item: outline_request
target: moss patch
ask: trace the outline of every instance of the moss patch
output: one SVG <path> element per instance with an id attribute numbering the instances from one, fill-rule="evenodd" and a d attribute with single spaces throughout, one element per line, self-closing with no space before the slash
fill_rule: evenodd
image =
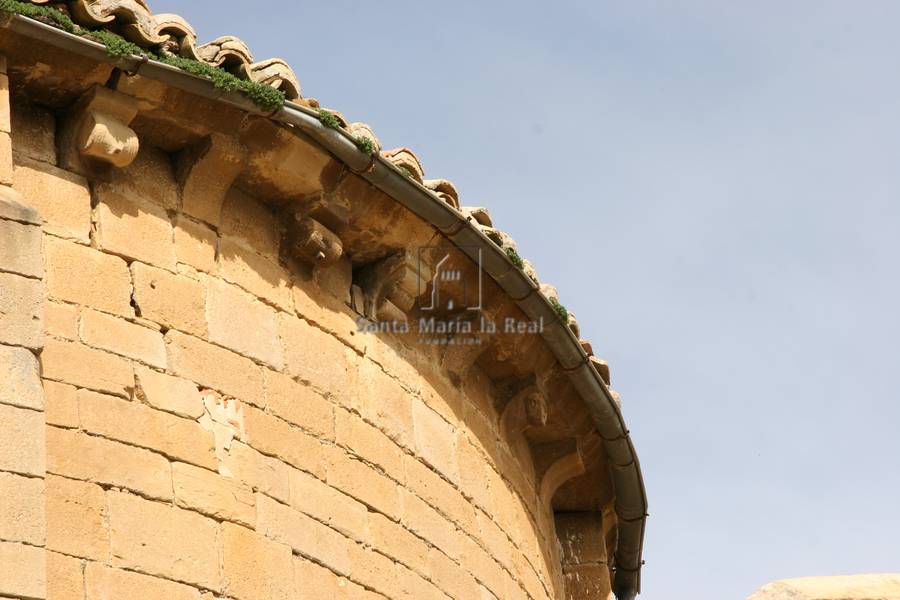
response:
<path id="1" fill-rule="evenodd" d="M 284 105 L 285 97 L 281 91 L 264 84 L 243 80 L 224 70 L 202 62 L 175 56 L 158 55 L 145 50 L 114 33 L 101 29 L 93 30 L 84 28 L 74 23 L 68 15 L 52 7 L 35 5 L 17 0 L 0 0 L 0 12 L 19 14 L 59 28 L 70 33 L 91 39 L 105 46 L 109 56 L 113 58 L 122 58 L 132 55 L 140 56 L 144 55 L 154 60 L 176 67 L 189 73 L 209 79 L 218 88 L 227 91 L 240 91 L 261 108 L 268 111 L 276 110 Z"/>
<path id="2" fill-rule="evenodd" d="M 354 141 L 357 147 L 362 151 L 367 154 L 371 156 L 375 153 L 377 149 L 374 142 L 370 138 L 358 135 L 354 137 Z"/>
<path id="3" fill-rule="evenodd" d="M 564 323 L 568 323 L 568 310 L 555 298 L 548 298 L 549 302 L 560 318 Z"/>
<path id="4" fill-rule="evenodd" d="M 325 126 L 333 129 L 337 129 L 341 128 L 341 121 L 333 112 L 320 108 L 317 111 L 320 122 Z"/>
<path id="5" fill-rule="evenodd" d="M 515 266 L 521 270 L 524 266 L 524 261 L 515 249 L 511 247 L 507 247 L 505 250 L 506 255 Z"/>

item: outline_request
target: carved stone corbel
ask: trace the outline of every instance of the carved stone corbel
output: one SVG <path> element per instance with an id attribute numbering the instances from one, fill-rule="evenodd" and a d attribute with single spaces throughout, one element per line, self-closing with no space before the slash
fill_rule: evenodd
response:
<path id="1" fill-rule="evenodd" d="M 231 137 L 217 133 L 213 133 L 196 144 L 182 151 L 178 157 L 176 165 L 176 174 L 181 187 L 182 209 L 185 213 L 215 226 L 219 226 L 222 207 L 226 193 L 244 167 L 247 155 L 246 151 L 242 145 Z"/>
<path id="2" fill-rule="evenodd" d="M 330 265 L 337 261 L 343 254 L 342 242 L 338 236 L 324 225 L 311 217 L 300 214 L 295 214 L 294 222 L 288 228 L 288 251 L 291 256 L 315 267 L 322 267 Z"/>
<path id="3" fill-rule="evenodd" d="M 527 456 L 530 452 L 524 433 L 529 427 L 542 427 L 547 424 L 549 410 L 546 399 L 537 386 L 532 384 L 517 392 L 504 408 L 500 416 L 500 429 L 508 443 L 519 447 L 519 451 Z"/>
<path id="4" fill-rule="evenodd" d="M 59 136 L 60 161 L 63 168 L 83 174 L 92 174 L 110 167 L 122 168 L 132 163 L 139 150 L 139 138 L 129 125 L 138 112 L 138 103 L 135 98 L 102 86 L 94 86 L 77 101 L 63 121 Z"/>
<path id="5" fill-rule="evenodd" d="M 539 472 L 539 497 L 544 507 L 551 507 L 554 496 L 561 486 L 570 480 L 585 473 L 588 465 L 595 464 L 599 457 L 602 443 L 599 436 L 594 435 L 586 437 L 571 438 L 547 445 L 541 451 L 542 455 L 537 462 L 545 466 Z"/>
<path id="6" fill-rule="evenodd" d="M 407 251 L 403 250 L 366 265 L 360 269 L 355 280 L 363 294 L 363 315 L 370 319 L 377 319 L 380 312 L 385 303 L 399 288 L 406 275 L 409 258 Z"/>

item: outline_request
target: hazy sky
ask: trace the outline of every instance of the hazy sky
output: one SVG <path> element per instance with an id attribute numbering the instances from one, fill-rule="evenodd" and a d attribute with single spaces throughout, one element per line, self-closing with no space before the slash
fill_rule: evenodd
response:
<path id="1" fill-rule="evenodd" d="M 259 59 L 280 55 L 294 67 L 305 94 L 373 127 L 386 147 L 408 146 L 419 154 L 428 176 L 452 179 L 465 205 L 487 205 L 499 227 L 512 234 L 544 280 L 555 284 L 599 356 L 608 359 L 643 466 L 650 501 L 643 599 L 740 600 L 769 580 L 795 576 L 900 570 L 900 366 L 900 268 L 900 2 L 523 2 L 411 2 L 149 0 L 154 12 L 177 12 L 192 22 L 202 42 L 227 33 L 243 37 Z"/>

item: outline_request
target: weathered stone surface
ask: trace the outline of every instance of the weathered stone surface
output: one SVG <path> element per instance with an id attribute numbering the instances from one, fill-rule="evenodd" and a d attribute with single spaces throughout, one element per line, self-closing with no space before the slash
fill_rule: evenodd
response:
<path id="1" fill-rule="evenodd" d="M 267 369 L 264 374 L 265 378 L 266 408 L 273 414 L 310 432 L 320 438 L 334 440 L 334 406 L 308 385 L 298 383 L 288 376 Z"/>
<path id="2" fill-rule="evenodd" d="M 5 185 L 0 187 L 0 219 L 4 219 L 19 222 L 24 224 L 41 225 L 43 221 L 38 211 L 25 200 L 20 193 Z"/>
<path id="3" fill-rule="evenodd" d="M 41 230 L 38 226 L 0 219 L 0 271 L 15 273 L 29 277 L 40 278 L 42 274 L 41 243 Z"/>
<path id="4" fill-rule="evenodd" d="M 47 600 L 85 600 L 84 591 L 84 582 L 82 560 L 54 552 L 46 552 L 46 572 L 51 575 L 47 582 Z"/>
<path id="5" fill-rule="evenodd" d="M 346 302 L 350 286 L 350 277 L 346 277 L 346 286 L 342 292 L 334 291 L 340 294 L 336 297 L 327 293 L 318 287 L 308 282 L 304 283 L 296 282 L 292 288 L 295 313 L 308 322 L 333 335 L 360 353 L 364 353 L 365 343 L 363 334 L 359 333 L 356 319 Z M 317 276 L 325 277 L 322 273 L 340 270 L 338 264 L 328 269 L 316 271 Z"/>
<path id="6" fill-rule="evenodd" d="M 144 327 L 116 317 L 88 309 L 82 312 L 80 334 L 83 342 L 92 347 L 108 351 L 159 368 L 166 368 L 166 353 L 162 335 L 158 330 Z"/>
<path id="7" fill-rule="evenodd" d="M 41 281 L 13 274 L 0 272 L 0 343 L 24 346 L 30 348 L 40 348 L 43 344 L 42 320 L 43 316 L 42 298 L 43 288 Z"/>
<path id="8" fill-rule="evenodd" d="M 46 534 L 45 518 L 43 506 L 44 498 L 44 480 L 39 478 L 26 477 L 0 471 L 0 539 L 8 541 L 21 542 L 39 546 L 44 545 Z"/>
<path id="9" fill-rule="evenodd" d="M 194 337 L 170 330 L 165 337 L 169 358 L 170 370 L 178 375 L 235 397 L 240 400 L 259 405 L 263 403 L 263 386 L 261 369 L 250 360 L 237 354 Z"/>
<path id="10" fill-rule="evenodd" d="M 149 145 L 142 145 L 139 150 L 137 156 L 132 163 L 124 168 L 113 169 L 105 175 L 108 183 L 126 197 L 131 198 L 138 198 L 152 202 L 168 210 L 176 210 L 178 206 L 179 196 L 170 156 L 162 150 Z"/>
<path id="11" fill-rule="evenodd" d="M 372 512 L 369 517 L 370 544 L 394 558 L 408 567 L 423 573 L 428 573 L 428 555 L 429 547 L 427 543 L 402 526 L 392 521 L 383 515 Z"/>
<path id="12" fill-rule="evenodd" d="M 172 463 L 173 486 L 176 504 L 182 507 L 192 509 L 217 519 L 239 522 L 251 527 L 255 524 L 256 516 L 254 496 L 250 488 L 238 480 L 224 477 L 215 472 L 184 463 Z"/>
<path id="13" fill-rule="evenodd" d="M 99 201 L 94 209 L 95 229 L 95 243 L 104 251 L 173 271 L 175 270 L 176 259 L 172 225 L 164 209 L 152 203 L 126 197 L 118 191 L 104 185 L 98 187 L 96 194 Z"/>
<path id="14" fill-rule="evenodd" d="M 459 471 L 456 459 L 456 436 L 454 427 L 445 421 L 440 415 L 429 408 L 422 402 L 417 399 L 412 402 L 412 413 L 414 426 L 415 444 L 416 453 L 427 463 L 452 482 L 459 482 Z"/>
<path id="15" fill-rule="evenodd" d="M 459 559 L 461 547 L 461 535 L 452 522 L 445 518 L 419 498 L 405 490 L 401 490 L 402 524 L 410 531 L 427 540 L 453 559 Z"/>
<path id="16" fill-rule="evenodd" d="M 155 371 L 146 367 L 135 367 L 135 374 L 139 399 L 156 408 L 191 419 L 196 419 L 203 414 L 203 403 L 197 384 L 187 380 Z"/>
<path id="17" fill-rule="evenodd" d="M 132 490 L 149 497 L 171 500 L 172 496 L 171 472 L 168 461 L 163 457 L 148 450 L 127 445 L 79 432 L 47 426 L 47 471 L 73 478 L 94 481 L 101 484 L 116 486 Z"/>
<path id="18" fill-rule="evenodd" d="M 15 155 L 22 156 L 53 165 L 57 163 L 56 157 L 55 134 L 55 118 L 51 111 L 40 107 L 19 102 L 12 112 L 12 137 Z"/>
<path id="19" fill-rule="evenodd" d="M 70 428 L 76 428 L 79 424 L 77 402 L 77 390 L 75 386 L 47 380 L 43 382 L 44 408 L 45 419 L 47 424 Z"/>
<path id="20" fill-rule="evenodd" d="M 156 577 L 141 574 L 112 568 L 98 563 L 88 563 L 84 572 L 84 583 L 88 600 L 103 600 L 117 598 L 132 600 L 201 600 L 201 593 L 195 588 Z"/>
<path id="21" fill-rule="evenodd" d="M 818 577 L 810 577 L 782 580 L 767 584 L 750 596 L 747 600 L 894 600 L 900 597 L 900 574 L 870 574 L 846 576 Z"/>
<path id="22" fill-rule="evenodd" d="M 40 379 L 38 360 L 32 352 L 24 348 L 0 345 L 0 371 L 3 375 L 0 379 L 0 403 L 40 410 L 44 405 L 42 390 Z"/>
<path id="23" fill-rule="evenodd" d="M 308 474 L 297 470 L 292 470 L 290 474 L 290 503 L 292 507 L 360 542 L 368 542 L 368 511 L 364 505 Z"/>
<path id="24" fill-rule="evenodd" d="M 64 168 L 78 172 L 100 172 L 101 167 L 125 167 L 134 160 L 140 145 L 137 135 L 128 126 L 137 114 L 139 102 L 134 98 L 104 86 L 95 84 L 83 94 L 68 112 L 62 122 L 59 146 L 61 151 L 60 162 Z"/>
<path id="25" fill-rule="evenodd" d="M 219 563 L 216 539 L 218 528 L 216 522 L 197 513 L 150 501 L 128 494 L 112 491 L 108 493 L 111 565 L 200 586 L 213 590 L 220 590 Z"/>
<path id="26" fill-rule="evenodd" d="M 220 273 L 224 279 L 241 287 L 252 294 L 281 309 L 288 312 L 292 311 L 290 284 L 290 273 L 269 259 L 257 254 L 243 246 L 240 242 L 223 236 L 220 241 Z"/>
<path id="27" fill-rule="evenodd" d="M 0 542 L 0 595 L 17 598 L 38 599 L 46 597 L 46 581 L 45 552 L 42 548 L 16 543 Z"/>
<path id="28" fill-rule="evenodd" d="M 358 415 L 342 409 L 336 409 L 336 418 L 335 423 L 337 443 L 345 447 L 348 451 L 369 463 L 373 464 L 383 471 L 391 478 L 401 483 L 404 481 L 403 452 L 385 433 L 361 419 Z"/>
<path id="29" fill-rule="evenodd" d="M 327 469 L 327 483 L 350 496 L 395 520 L 400 519 L 400 507 L 397 484 L 371 467 L 350 457 L 342 452 L 329 453 Z"/>
<path id="30" fill-rule="evenodd" d="M 219 225 L 225 195 L 234 180 L 243 168 L 247 152 L 236 140 L 222 134 L 214 133 L 181 153 L 178 158 L 177 173 L 182 189 L 183 209 L 185 213 L 216 226 Z"/>
<path id="31" fill-rule="evenodd" d="M 79 390 L 77 394 L 81 427 L 87 431 L 111 439 L 156 451 L 173 458 L 212 469 L 217 469 L 213 434 L 201 427 L 199 423 L 164 412 L 155 410 L 143 404 L 85 390 Z"/>
<path id="32" fill-rule="evenodd" d="M 216 267 L 216 253 L 217 237 L 215 231 L 203 224 L 197 223 L 183 216 L 176 218 L 174 226 L 174 238 L 176 258 L 179 263 L 183 263 L 203 272 L 213 272 Z"/>
<path id="33" fill-rule="evenodd" d="M 355 546 L 354 542 L 336 531 L 287 506 L 281 504 L 265 496 L 259 496 L 256 530 L 270 539 L 290 546 L 296 552 L 326 566 L 336 572 L 348 576 L 351 569 L 350 547 Z"/>
<path id="34" fill-rule="evenodd" d="M 130 304 L 131 296 L 131 280 L 126 263 L 122 259 L 79 244 L 50 237 L 45 237 L 44 255 L 45 281 L 49 297 L 95 308 L 102 311 L 132 317 L 133 310 Z"/>
<path id="35" fill-rule="evenodd" d="M 221 225 L 219 229 L 223 235 L 242 240 L 250 248 L 261 254 L 272 257 L 277 259 L 281 237 L 279 224 L 271 208 L 235 188 L 231 188 L 226 194 L 221 216 Z"/>
<path id="36" fill-rule="evenodd" d="M 206 336 L 205 303 L 205 289 L 199 281 L 150 266 L 135 262 L 130 266 L 134 279 L 134 300 L 141 316 L 166 327 L 201 336 Z"/>
<path id="37" fill-rule="evenodd" d="M 95 484 L 49 475 L 46 482 L 47 548 L 65 554 L 96 560 L 105 561 L 109 554 L 109 539 L 106 524 L 106 499 L 104 490 Z"/>
<path id="38" fill-rule="evenodd" d="M 241 289 L 215 278 L 206 278 L 206 317 L 210 341 L 228 348 L 243 355 L 265 363 L 279 371 L 283 366 L 284 360 L 282 348 L 278 342 L 277 311 Z"/>
<path id="39" fill-rule="evenodd" d="M 258 491 L 286 503 L 290 498 L 289 483 L 290 466 L 272 457 L 264 455 L 244 443 L 234 442 L 231 446 L 224 462 L 222 470 L 239 481 L 247 483 L 253 490 Z"/>
<path id="40" fill-rule="evenodd" d="M 284 347 L 287 371 L 292 375 L 308 382 L 328 393 L 339 395 L 342 390 L 346 390 L 354 375 L 351 355 L 352 351 L 331 336 L 299 319 L 282 313 L 279 317 L 280 336 Z"/>
<path id="41" fill-rule="evenodd" d="M 128 397 L 134 384 L 133 366 L 128 361 L 109 353 L 91 348 L 83 344 L 52 339 L 48 339 L 41 357 L 44 378 L 76 385 L 80 387 L 101 391 L 120 396 Z"/>
<path id="42" fill-rule="evenodd" d="M 235 524 L 224 523 L 222 530 L 224 588 L 229 597 L 239 600 L 293 600 L 297 597 L 293 578 L 291 577 L 293 561 L 290 546 L 270 540 L 260 534 Z"/>
<path id="43" fill-rule="evenodd" d="M 26 203 L 36 208 L 44 220 L 45 230 L 59 236 L 85 242 L 89 241 L 91 221 L 91 202 L 89 186 L 84 178 L 46 163 L 20 158 L 14 170 L 13 188 L 21 194 Z"/>
<path id="44" fill-rule="evenodd" d="M 251 407 L 245 407 L 246 442 L 251 446 L 264 454 L 276 457 L 299 469 L 307 471 L 319 477 L 324 477 L 323 446 L 316 438 L 278 418 Z"/>
<path id="45" fill-rule="evenodd" d="M 0 429 L 3 433 L 0 437 L 0 470 L 43 477 L 45 469 L 44 432 L 44 417 L 42 412 L 0 404 Z"/>
<path id="46" fill-rule="evenodd" d="M 52 336 L 75 341 L 78 339 L 78 323 L 77 323 L 79 308 L 74 305 L 48 301 L 44 303 L 44 327 L 47 334 Z"/>

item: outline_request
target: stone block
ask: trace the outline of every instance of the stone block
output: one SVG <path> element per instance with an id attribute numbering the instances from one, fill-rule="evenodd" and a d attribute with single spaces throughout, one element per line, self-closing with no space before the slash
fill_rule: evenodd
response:
<path id="1" fill-rule="evenodd" d="M 54 552 L 47 551 L 46 556 L 46 571 L 50 576 L 47 582 L 47 600 L 85 600 L 84 591 L 83 565 L 82 560 Z"/>
<path id="2" fill-rule="evenodd" d="M 452 482 L 459 483 L 459 470 L 456 459 L 456 435 L 455 428 L 434 411 L 425 405 L 421 400 L 415 399 L 412 403 L 412 411 L 414 427 L 415 447 L 416 454 L 439 473 Z"/>
<path id="3" fill-rule="evenodd" d="M 45 420 L 47 424 L 70 428 L 77 428 L 79 424 L 77 401 L 77 387 L 70 385 L 47 380 L 43 384 L 44 408 Z"/>
<path id="4" fill-rule="evenodd" d="M 368 510 L 364 505 L 308 474 L 298 470 L 290 470 L 290 503 L 293 508 L 306 514 L 357 541 L 364 543 L 368 541 Z"/>
<path id="5" fill-rule="evenodd" d="M 133 368 L 130 362 L 118 356 L 77 343 L 48 338 L 41 359 L 44 378 L 125 397 L 129 396 L 134 384 Z"/>
<path id="6" fill-rule="evenodd" d="M 138 398 L 154 408 L 168 412 L 191 419 L 198 419 L 204 412 L 202 399 L 197 384 L 181 378 L 158 372 L 146 367 L 138 366 L 135 371 Z"/>
<path id="7" fill-rule="evenodd" d="M 335 338 L 298 318 L 282 313 L 279 317 L 280 337 L 285 350 L 286 369 L 290 375 L 297 377 L 338 398 L 353 388 L 355 373 L 355 354 Z"/>
<path id="8" fill-rule="evenodd" d="M 222 471 L 231 475 L 238 481 L 245 482 L 254 490 L 287 503 L 290 496 L 289 480 L 290 466 L 272 457 L 263 454 L 243 443 L 235 441 L 231 446 L 222 466 Z"/>
<path id="9" fill-rule="evenodd" d="M 414 430 L 412 415 L 412 395 L 393 378 L 382 371 L 380 367 L 373 362 L 363 359 L 360 363 L 358 379 L 365 384 L 359 386 L 359 411 L 367 420 L 375 425 L 399 445 L 414 450 L 413 434 Z"/>
<path id="10" fill-rule="evenodd" d="M 14 152 L 18 157 L 24 157 L 53 165 L 57 164 L 55 141 L 55 117 L 50 110 L 33 105 L 17 102 L 12 113 L 12 137 Z"/>
<path id="11" fill-rule="evenodd" d="M 199 281 L 185 276 L 173 274 L 167 271 L 136 262 L 130 267 L 134 278 L 134 300 L 141 316 L 166 327 L 205 337 L 207 331 L 205 315 L 205 289 Z"/>
<path id="12" fill-rule="evenodd" d="M 46 598 L 46 566 L 45 552 L 43 548 L 8 542 L 0 542 L 0 596 L 17 598 L 34 599 Z"/>
<path id="13" fill-rule="evenodd" d="M 238 522 L 251 527 L 255 524 L 256 516 L 254 495 L 249 486 L 233 478 L 224 477 L 218 473 L 187 464 L 177 462 L 172 464 L 173 487 L 176 505 L 197 511 L 217 519 Z"/>
<path id="14" fill-rule="evenodd" d="M 196 513 L 124 493 L 111 491 L 108 495 L 110 541 L 111 545 L 110 562 L 112 566 L 133 570 L 203 587 L 215 591 L 220 590 L 219 555 L 217 540 L 218 526 L 215 521 Z"/>
<path id="15" fill-rule="evenodd" d="M 88 563 L 84 572 L 85 589 L 87 593 L 87 600 L 127 599 L 132 600 L 201 600 L 201 593 L 195 588 L 163 579 L 129 571 L 114 569 L 102 564 L 94 563 Z"/>
<path id="16" fill-rule="evenodd" d="M 99 201 L 94 209 L 95 231 L 95 243 L 104 251 L 173 271 L 175 270 L 176 259 L 172 225 L 164 209 L 150 202 L 144 202 L 126 197 L 117 190 L 107 185 L 102 185 L 97 187 L 97 197 Z"/>
<path id="17" fill-rule="evenodd" d="M 39 371 L 38 360 L 32 352 L 25 348 L 0 345 L 0 373 L 4 374 L 0 380 L 0 403 L 39 410 L 43 409 L 44 403 Z"/>
<path id="18" fill-rule="evenodd" d="M 102 311 L 129 317 L 133 316 L 134 312 L 131 305 L 131 278 L 125 261 L 118 257 L 106 254 L 92 248 L 45 235 L 44 254 L 45 282 L 47 293 L 50 298 L 88 306 Z"/>
<path id="19" fill-rule="evenodd" d="M 175 219 L 174 230 L 174 239 L 176 258 L 179 263 L 186 264 L 201 272 L 213 273 L 216 268 L 216 258 L 217 236 L 216 232 L 206 225 L 197 223 L 184 217 L 179 217 Z"/>
<path id="20" fill-rule="evenodd" d="M 78 432 L 54 427 L 47 427 L 47 471 L 68 477 L 129 489 L 146 496 L 166 500 L 172 500 L 172 482 L 169 462 L 163 457 L 150 451 Z"/>
<path id="21" fill-rule="evenodd" d="M 238 241 L 223 236 L 220 241 L 219 248 L 220 274 L 223 278 L 284 311 L 292 312 L 292 301 L 290 287 L 290 273 L 271 260 L 255 253 L 241 245 Z"/>
<path id="22" fill-rule="evenodd" d="M 63 237 L 85 242 L 89 241 L 91 222 L 91 195 L 87 180 L 80 176 L 69 172 L 47 163 L 20 157 L 13 173 L 13 188 L 21 194 L 26 203 L 37 209 L 44 221 L 45 231 Z"/>
<path id="23" fill-rule="evenodd" d="M 330 440 L 334 440 L 334 406 L 308 385 L 298 383 L 289 376 L 269 370 L 264 370 L 265 384 L 266 408 L 273 414 L 308 431 L 317 437 Z"/>
<path id="24" fill-rule="evenodd" d="M 205 430 L 199 423 L 157 410 L 137 402 L 129 401 L 85 390 L 78 390 L 79 415 L 81 427 L 87 431 L 111 439 L 153 450 L 169 457 L 211 469 L 217 469 L 214 438 L 212 432 Z"/>
<path id="25" fill-rule="evenodd" d="M 44 417 L 43 412 L 0 404 L 0 429 L 3 433 L 0 437 L 0 470 L 34 476 L 43 477 L 45 470 L 44 427 Z"/>
<path id="26" fill-rule="evenodd" d="M 74 305 L 48 301 L 44 303 L 44 327 L 47 334 L 51 336 L 74 341 L 78 341 L 78 322 L 77 324 L 79 309 Z"/>
<path id="27" fill-rule="evenodd" d="M 210 341 L 230 349 L 240 354 L 264 363 L 277 370 L 282 369 L 284 362 L 283 351 L 278 340 L 277 311 L 239 288 L 216 278 L 208 277 L 205 279 L 206 291 L 206 317 Z"/>
<path id="28" fill-rule="evenodd" d="M 281 235 L 278 222 L 271 208 L 267 206 L 236 188 L 232 187 L 225 195 L 224 203 L 222 207 L 221 222 L 219 229 L 221 233 L 234 239 L 243 241 L 246 246 L 261 254 L 278 259 Z"/>
<path id="29" fill-rule="evenodd" d="M 401 490 L 402 523 L 406 529 L 427 540 L 453 559 L 458 559 L 461 547 L 461 536 L 455 525 L 415 495 L 405 490 Z"/>
<path id="30" fill-rule="evenodd" d="M 0 539 L 8 541 L 23 542 L 32 545 L 41 546 L 45 544 L 46 532 L 44 513 L 44 480 L 39 478 L 25 477 L 0 471 Z"/>
<path id="31" fill-rule="evenodd" d="M 101 487 L 95 484 L 52 475 L 48 475 L 46 482 L 46 506 L 47 548 L 60 553 L 94 560 L 105 561 L 109 555 L 109 539 L 106 523 L 106 500 L 105 493 Z"/>
<path id="32" fill-rule="evenodd" d="M 83 342 L 92 347 L 104 350 L 159 368 L 166 368 L 166 352 L 162 333 L 158 330 L 149 328 L 103 313 L 88 309 L 83 312 L 81 318 L 80 336 Z"/>
<path id="33" fill-rule="evenodd" d="M 203 386 L 218 390 L 239 400 L 257 405 L 263 405 L 263 381 L 261 368 L 248 359 L 237 354 L 194 337 L 170 330 L 165 337 L 167 347 L 170 369 L 174 374 L 196 382 Z"/>
<path id="34" fill-rule="evenodd" d="M 290 546 L 270 540 L 259 533 L 231 523 L 223 523 L 222 531 L 224 588 L 229 597 L 239 600 L 294 600 L 297 596 L 293 578 L 291 577 L 293 560 Z"/>
<path id="35" fill-rule="evenodd" d="M 429 545 L 424 541 L 399 524 L 378 513 L 371 513 L 369 519 L 370 545 L 408 567 L 421 573 L 428 573 L 428 559 Z"/>
<path id="36" fill-rule="evenodd" d="M 7 273 L 0 272 L 0 343 L 23 346 L 36 349 L 43 345 L 42 321 L 43 317 L 43 286 L 41 281 Z"/>
<path id="37" fill-rule="evenodd" d="M 276 417 L 254 408 L 245 405 L 246 442 L 252 447 L 266 455 L 273 456 L 299 469 L 312 473 L 318 477 L 323 478 L 325 473 L 324 460 L 324 451 L 321 443 L 316 438 Z"/>
<path id="38" fill-rule="evenodd" d="M 327 475 L 327 483 L 375 510 L 384 514 L 394 520 L 399 520 L 400 514 L 398 487 L 396 483 L 371 467 L 353 458 L 342 452 L 333 452 L 328 456 Z"/>
<path id="39" fill-rule="evenodd" d="M 10 272 L 34 278 L 41 278 L 43 272 L 41 252 L 42 236 L 40 227 L 8 220 L 0 219 L 0 271 Z"/>

